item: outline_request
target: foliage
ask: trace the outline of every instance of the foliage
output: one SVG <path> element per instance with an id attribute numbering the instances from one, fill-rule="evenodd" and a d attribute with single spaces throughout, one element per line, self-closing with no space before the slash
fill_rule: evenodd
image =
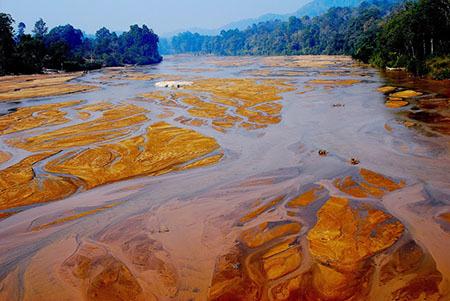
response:
<path id="1" fill-rule="evenodd" d="M 25 23 L 21 22 L 18 25 L 18 31 L 16 37 L 16 43 L 19 43 L 21 39 L 24 35 L 25 34 L 25 30 L 26 26 Z"/>
<path id="2" fill-rule="evenodd" d="M 32 32 L 34 33 L 34 37 L 41 39 L 43 39 L 48 30 L 48 28 L 42 18 L 40 18 L 35 24 L 34 28 Z"/>
<path id="3" fill-rule="evenodd" d="M 143 65 L 161 61 L 162 59 L 158 52 L 157 44 L 159 39 L 157 35 L 144 24 L 141 29 L 138 25 L 132 25 L 129 31 L 122 34 L 119 38 L 119 47 L 120 51 L 123 55 L 122 62 L 126 64 L 136 64 Z"/>
<path id="4" fill-rule="evenodd" d="M 278 20 L 255 24 L 243 31 L 233 30 L 222 31 L 219 36 L 203 36 L 196 33 L 184 32 L 172 38 L 171 45 L 175 53 L 195 52 L 204 53 L 211 53 L 221 55 L 287 55 L 310 54 L 354 54 L 363 59 L 367 59 L 374 45 L 368 46 L 368 41 L 372 42 L 379 28 L 379 24 L 383 16 L 387 14 L 388 10 L 391 6 L 385 5 L 378 5 L 364 3 L 359 8 L 339 7 L 329 9 L 325 14 L 312 18 L 305 16 L 300 18 L 291 17 L 285 22 Z M 384 0 L 383 4 L 388 3 Z"/>
<path id="5" fill-rule="evenodd" d="M 21 37 L 20 42 L 16 45 L 15 60 L 15 68 L 11 71 L 14 73 L 37 73 L 41 72 L 44 66 L 43 59 L 46 53 L 44 42 L 42 40 L 34 38 L 30 35 L 25 34 Z"/>
<path id="6" fill-rule="evenodd" d="M 450 56 L 446 56 L 442 57 L 435 57 L 426 61 L 426 67 L 430 74 L 433 78 L 441 80 L 444 79 L 450 79 Z"/>
<path id="7" fill-rule="evenodd" d="M 159 45 L 158 43 L 160 53 L 163 54 L 173 54 L 174 52 L 172 48 L 171 47 L 171 42 L 169 38 L 159 38 Z"/>
<path id="8" fill-rule="evenodd" d="M 13 68 L 13 58 L 14 50 L 15 46 L 13 36 L 13 30 L 12 25 L 14 21 L 9 14 L 0 14 L 0 75 L 4 74 Z"/>
<path id="9" fill-rule="evenodd" d="M 387 66 L 394 67 L 405 67 L 417 74 L 424 74 L 429 71 L 426 62 L 429 58 L 448 55 L 450 50 L 450 1 L 446 0 L 421 0 L 417 2 L 407 2 L 402 9 L 398 10 L 389 17 L 383 25 L 378 33 L 375 52 L 377 56 L 377 60 L 372 61 L 377 65 L 381 67 Z"/>
<path id="10" fill-rule="evenodd" d="M 437 78 L 448 78 L 448 58 L 450 46 L 450 0 L 419 0 L 415 2 L 407 2 L 399 6 L 394 5 L 397 0 L 370 0 L 355 8 L 343 7 L 330 8 L 326 13 L 312 18 L 305 16 L 300 18 L 291 17 L 286 21 L 275 20 L 254 24 L 245 30 L 222 30 L 218 36 L 211 36 L 188 32 L 181 33 L 169 40 L 163 39 L 160 44 L 164 53 L 201 53 L 223 55 L 289 55 L 312 54 L 345 54 L 379 67 L 404 67 L 419 75 L 428 73 Z M 9 15 L 0 13 L 0 74 L 13 73 L 31 73 L 41 71 L 45 68 L 64 70 L 84 70 L 101 66 L 117 66 L 127 64 L 148 64 L 160 62 L 162 58 L 158 51 L 159 37 L 146 26 L 132 25 L 129 31 L 119 35 L 104 28 L 99 29 L 93 39 L 86 38 L 81 31 L 70 25 L 58 26 L 49 31 L 44 21 L 40 18 L 35 24 L 32 36 L 24 34 L 25 24 L 20 23 L 15 37 L 12 26 L 14 21 Z"/>
<path id="11" fill-rule="evenodd" d="M 20 21 L 18 25 L 18 33 L 14 36 L 13 26 L 14 21 L 9 14 L 0 13 L 0 75 L 12 73 L 16 74 L 23 73 L 38 73 L 46 69 L 72 71 L 97 69 L 103 66 L 118 66 L 126 64 L 149 64 L 161 62 L 162 58 L 158 51 L 158 36 L 144 24 L 141 28 L 137 25 L 132 25 L 129 31 L 124 33 L 119 36 L 115 33 L 111 33 L 106 27 L 97 31 L 95 38 L 86 38 L 81 30 L 75 28 L 69 24 L 53 28 L 49 31 L 44 21 L 40 19 L 36 22 L 32 31 L 33 35 L 25 34 L 26 25 Z"/>
<path id="12" fill-rule="evenodd" d="M 332 8 L 322 15 L 312 18 L 306 16 L 301 18 L 290 17 L 288 21 L 271 21 L 255 24 L 242 31 L 236 29 L 223 31 L 218 36 L 208 36 L 189 32 L 181 33 L 170 40 L 170 47 L 165 46 L 165 50 L 177 53 L 204 53 L 222 55 L 290 55 L 313 54 L 343 54 L 350 55 L 359 60 L 381 67 L 404 67 L 419 75 L 429 72 L 430 68 L 425 62 L 432 57 L 449 55 L 450 47 L 450 0 L 420 0 L 416 2 L 408 2 L 399 6 L 393 0 L 377 0 L 368 2 L 364 2 L 357 8 L 341 7 Z M 443 72 L 439 77 L 443 77 L 448 73 Z"/>

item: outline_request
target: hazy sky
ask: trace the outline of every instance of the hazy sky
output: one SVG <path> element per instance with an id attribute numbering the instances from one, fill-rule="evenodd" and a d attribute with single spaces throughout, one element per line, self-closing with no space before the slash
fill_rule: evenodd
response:
<path id="1" fill-rule="evenodd" d="M 113 30 L 126 30 L 130 24 L 146 24 L 156 32 L 162 34 L 172 31 L 187 28 L 198 27 L 211 29 L 216 28 L 231 22 L 246 18 L 257 17 L 266 13 L 288 13 L 294 11 L 309 0 L 0 0 L 0 11 L 10 13 L 17 23 L 21 21 L 26 24 L 29 31 L 32 27 L 37 18 L 42 17 L 49 27 L 69 23 L 89 33 L 94 33 L 98 28 L 105 26 Z"/>

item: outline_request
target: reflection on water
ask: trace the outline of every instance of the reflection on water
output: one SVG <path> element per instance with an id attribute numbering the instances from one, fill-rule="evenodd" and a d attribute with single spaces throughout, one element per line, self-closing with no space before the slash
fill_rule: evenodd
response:
<path id="1" fill-rule="evenodd" d="M 449 297 L 450 263 L 450 223 L 449 96 L 443 86 L 390 74 L 383 75 L 346 57 L 320 56 L 281 57 L 203 57 L 177 56 L 168 58 L 160 65 L 144 67 L 111 68 L 69 77 L 14 78 L 0 83 L 0 92 L 6 101 L 0 104 L 0 300 L 283 300 L 445 300 Z M 174 88 L 155 87 L 155 83 L 168 80 L 193 82 L 189 86 Z M 21 92 L 11 90 L 11 83 L 21 86 Z"/>

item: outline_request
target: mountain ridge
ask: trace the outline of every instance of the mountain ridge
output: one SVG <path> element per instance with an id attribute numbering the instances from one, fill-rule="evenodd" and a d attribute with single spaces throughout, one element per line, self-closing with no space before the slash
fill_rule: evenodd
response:
<path id="1" fill-rule="evenodd" d="M 171 37 L 183 32 L 189 31 L 194 33 L 198 33 L 202 35 L 218 35 L 223 30 L 229 30 L 236 29 L 243 30 L 250 26 L 261 22 L 272 21 L 278 19 L 285 22 L 290 16 L 301 17 L 305 16 L 314 17 L 320 15 L 333 7 L 356 7 L 365 2 L 372 3 L 378 0 L 312 0 L 302 5 L 299 9 L 292 13 L 284 14 L 280 14 L 268 13 L 255 18 L 248 18 L 232 22 L 216 29 L 193 28 L 175 31 L 161 35 L 163 37 Z M 402 0 L 383 0 L 392 3 L 401 1 Z"/>

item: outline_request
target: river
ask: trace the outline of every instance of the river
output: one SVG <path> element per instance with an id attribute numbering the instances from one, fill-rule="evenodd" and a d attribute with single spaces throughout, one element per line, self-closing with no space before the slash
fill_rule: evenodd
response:
<path id="1" fill-rule="evenodd" d="M 6 159 L 0 161 L 0 183 L 3 196 L 0 200 L 0 259 L 0 300 L 450 300 L 450 155 L 449 85 L 409 81 L 397 74 L 382 74 L 377 70 L 341 56 L 255 57 L 171 56 L 158 65 L 142 67 L 109 68 L 88 73 L 74 79 L 69 83 L 96 87 L 85 92 L 0 102 L 0 150 Z M 177 88 L 156 87 L 155 82 L 174 81 Z"/>

